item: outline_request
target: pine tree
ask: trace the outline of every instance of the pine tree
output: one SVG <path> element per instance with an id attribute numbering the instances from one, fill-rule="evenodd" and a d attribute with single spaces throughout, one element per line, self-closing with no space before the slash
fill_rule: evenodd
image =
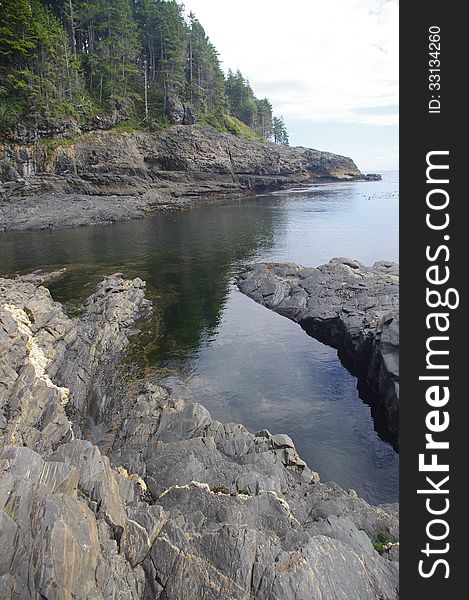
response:
<path id="1" fill-rule="evenodd" d="M 272 106 L 270 101 L 266 98 L 260 100 L 256 100 L 257 108 L 257 117 L 256 122 L 254 127 L 258 134 L 265 139 L 269 139 L 272 137 L 273 129 L 273 119 Z"/>
<path id="2" fill-rule="evenodd" d="M 282 115 L 281 117 L 273 117 L 273 139 L 276 144 L 285 145 L 289 145 L 289 139 L 288 134 L 284 120 Z"/>
<path id="3" fill-rule="evenodd" d="M 187 37 L 187 28 L 182 13 L 182 7 L 173 0 L 136 0 L 135 5 L 135 16 L 139 30 L 141 50 L 139 61 L 143 70 L 146 63 L 146 71 L 143 76 L 147 81 L 147 106 L 151 119 L 158 120 L 164 117 L 169 95 L 184 96 L 186 83 L 185 72 Z"/>
<path id="4" fill-rule="evenodd" d="M 22 121 L 29 126 L 57 122 L 72 117 L 79 122 L 87 122 L 97 117 L 111 117 L 107 122 L 114 123 L 123 118 L 132 118 L 150 128 L 165 123 L 168 101 L 171 96 L 191 106 L 200 122 L 241 135 L 243 130 L 237 119 L 255 131 L 246 129 L 253 140 L 256 135 L 265 139 L 273 138 L 278 143 L 288 143 L 288 135 L 282 120 L 272 120 L 272 106 L 267 98 L 257 99 L 248 81 L 240 71 L 223 73 L 217 51 L 209 39 L 202 25 L 194 14 L 185 15 L 183 5 L 177 0 L 0 0 L 0 131 L 6 132 Z"/>
<path id="5" fill-rule="evenodd" d="M 12 127 L 25 113 L 36 123 L 43 119 L 50 119 L 58 114 L 73 112 L 75 102 L 83 89 L 83 82 L 78 72 L 78 65 L 72 58 L 72 52 L 66 31 L 50 6 L 37 0 L 2 0 L 0 7 L 0 75 L 3 83 L 0 88 L 0 95 L 3 99 L 0 108 L 0 128 L 5 129 Z"/>
<path id="6" fill-rule="evenodd" d="M 75 23 L 73 32 L 78 53 L 85 73 L 88 90 L 100 106 L 112 110 L 126 108 L 138 95 L 133 90 L 137 72 L 136 58 L 140 49 L 136 25 L 132 15 L 132 5 L 130 0 L 97 0 L 93 2 L 80 0 L 73 2 Z M 66 18 L 70 21 L 70 11 L 65 10 Z"/>
<path id="7" fill-rule="evenodd" d="M 187 97 L 199 112 L 222 112 L 226 110 L 227 102 L 224 77 L 220 65 L 217 51 L 206 35 L 202 26 L 194 14 L 190 12 L 189 19 L 188 46 L 186 76 L 188 82 L 187 91 Z"/>
<path id="8" fill-rule="evenodd" d="M 226 91 L 230 102 L 231 112 L 234 116 L 252 128 L 255 125 L 257 117 L 257 103 L 253 92 L 248 80 L 243 77 L 242 73 L 239 70 L 234 74 L 229 70 L 226 82 Z"/>

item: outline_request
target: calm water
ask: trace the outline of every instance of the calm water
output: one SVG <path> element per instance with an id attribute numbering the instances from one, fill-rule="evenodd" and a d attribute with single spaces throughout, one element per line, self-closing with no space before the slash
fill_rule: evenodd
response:
<path id="1" fill-rule="evenodd" d="M 145 220 L 68 231 L 0 233 L 0 273 L 7 274 L 55 266 L 68 266 L 67 275 L 50 287 L 56 299 L 74 304 L 90 293 L 101 274 L 119 271 L 146 279 L 150 293 L 158 297 L 159 311 L 134 352 L 149 374 L 156 373 L 181 394 L 202 402 L 217 419 L 241 422 L 254 431 L 261 428 L 290 434 L 303 458 L 320 474 L 323 481 L 333 480 L 375 502 L 396 501 L 398 496 L 398 455 L 375 433 L 369 407 L 359 399 L 355 379 L 341 365 L 334 350 L 308 337 L 299 326 L 254 303 L 236 290 L 232 279 L 242 263 L 259 260 L 296 262 L 314 267 L 336 256 L 349 256 L 368 264 L 381 259 L 398 260 L 398 175 L 386 174 L 382 182 L 320 185 L 304 190 L 274 193 L 228 204 L 205 206 L 188 212 L 158 215 Z"/>

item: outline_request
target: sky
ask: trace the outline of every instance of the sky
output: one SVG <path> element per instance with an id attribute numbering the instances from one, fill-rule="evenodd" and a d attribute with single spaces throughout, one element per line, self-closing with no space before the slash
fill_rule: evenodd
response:
<path id="1" fill-rule="evenodd" d="M 195 13 L 219 53 L 223 70 L 240 70 L 249 81 L 257 97 L 269 97 L 276 115 L 283 116 L 290 134 L 290 143 L 338 153 L 352 157 L 360 169 L 368 172 L 398 169 L 398 0 L 235 0 L 185 0 L 186 11 Z"/>

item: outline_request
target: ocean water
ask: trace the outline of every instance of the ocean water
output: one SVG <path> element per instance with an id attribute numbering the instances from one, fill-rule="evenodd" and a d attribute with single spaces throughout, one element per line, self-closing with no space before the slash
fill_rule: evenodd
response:
<path id="1" fill-rule="evenodd" d="M 320 474 L 322 481 L 335 480 L 346 489 L 352 488 L 374 504 L 398 500 L 398 456 L 389 443 L 378 436 L 370 409 L 358 395 L 356 379 L 340 363 L 336 351 L 312 339 L 297 325 L 257 304 L 239 292 L 232 281 L 244 263 L 259 261 L 292 261 L 308 266 L 317 266 L 336 256 L 347 256 L 368 264 L 384 259 L 398 261 L 398 173 L 385 173 L 381 182 L 358 182 L 315 185 L 308 188 L 271 193 L 225 203 L 198 207 L 188 212 L 161 214 L 139 221 L 61 231 L 0 233 L 0 273 L 10 275 L 40 268 L 67 267 L 66 275 L 49 286 L 55 299 L 74 305 L 93 291 L 94 284 L 105 274 L 118 271 L 145 279 L 157 310 L 142 336 L 134 340 L 132 355 L 146 375 L 160 378 L 180 394 L 204 404 L 216 419 L 243 423 L 253 431 L 267 427 L 272 433 L 287 432 L 293 439 L 301 456 Z"/>

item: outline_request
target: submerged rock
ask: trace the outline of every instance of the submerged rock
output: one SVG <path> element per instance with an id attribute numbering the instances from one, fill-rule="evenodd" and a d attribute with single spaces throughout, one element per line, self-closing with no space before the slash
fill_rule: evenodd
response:
<path id="1" fill-rule="evenodd" d="M 71 320 L 36 278 L 0 279 L 0 406 L 3 412 L 0 430 L 0 538 L 3 550 L 0 562 L 0 597 L 7 599 L 136 599 L 186 600 L 234 598 L 264 600 L 314 599 L 389 600 L 398 599 L 397 551 L 378 553 L 371 542 L 385 533 L 390 542 L 398 542 L 397 505 L 374 507 L 333 483 L 325 484 L 300 458 L 289 435 L 271 435 L 266 429 L 253 434 L 240 424 L 216 422 L 201 404 L 181 401 L 156 382 L 146 381 L 131 385 L 123 379 L 109 378 L 138 319 L 148 314 L 149 306 L 143 295 L 144 282 L 116 275 L 106 278 L 83 305 L 81 315 Z M 96 420 L 113 427 L 114 435 L 108 455 L 86 438 L 86 417 L 94 406 Z"/>
<path id="2" fill-rule="evenodd" d="M 250 266 L 238 279 L 238 286 L 241 291 L 259 303 L 296 322 L 311 336 L 339 350 L 339 355 L 349 369 L 372 388 L 377 395 L 386 419 L 388 429 L 395 438 L 398 434 L 399 410 L 399 268 L 397 264 L 385 261 L 376 262 L 372 267 L 367 267 L 355 260 L 344 258 L 334 258 L 328 263 L 317 268 L 308 268 L 293 264 L 258 264 Z"/>

